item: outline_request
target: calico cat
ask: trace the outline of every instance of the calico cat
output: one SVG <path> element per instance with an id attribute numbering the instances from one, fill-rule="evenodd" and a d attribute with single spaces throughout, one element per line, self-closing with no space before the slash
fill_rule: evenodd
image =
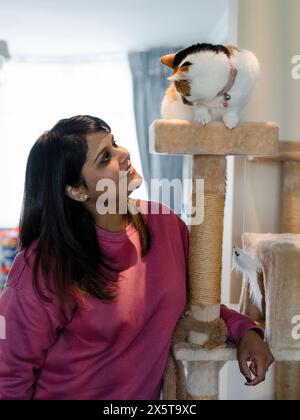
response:
<path id="1" fill-rule="evenodd" d="M 257 80 L 259 73 L 259 64 L 255 55 L 247 50 L 242 50 L 230 45 L 226 46 L 201 43 L 193 45 L 176 53 L 166 55 L 160 58 L 161 63 L 173 69 L 173 73 L 168 79 L 171 83 L 165 94 L 161 108 L 162 117 L 166 119 L 184 119 L 205 124 L 213 120 L 222 120 L 229 129 L 236 127 L 241 117 L 241 113 L 249 100 L 250 94 Z"/>

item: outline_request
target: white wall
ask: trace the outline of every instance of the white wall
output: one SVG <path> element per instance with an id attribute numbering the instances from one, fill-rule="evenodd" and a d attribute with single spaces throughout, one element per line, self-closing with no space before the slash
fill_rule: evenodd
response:
<path id="1" fill-rule="evenodd" d="M 18 225 L 21 208 L 27 156 L 34 142 L 44 131 L 49 129 L 60 119 L 81 114 L 96 115 L 108 122 L 118 143 L 130 151 L 132 164 L 141 175 L 143 175 L 136 136 L 133 106 L 132 83 L 130 70 L 126 56 L 114 57 L 113 62 L 97 60 L 88 62 L 77 63 L 45 62 L 33 62 L 10 60 L 2 70 L 2 86 L 0 82 L 0 185 L 1 195 L 0 220 L 0 227 L 13 227 Z M 132 193 L 132 197 L 146 198 L 145 182 L 141 187 Z M 118 101 L 112 95 L 111 82 L 119 96 Z"/>
<path id="2" fill-rule="evenodd" d="M 179 0 L 75 0 L 1 0 L 0 9 L 0 39 L 6 39 L 9 43 L 12 54 L 40 54 L 45 55 L 52 54 L 95 54 L 105 51 L 126 51 L 134 49 L 144 49 L 157 46 L 180 45 L 187 45 L 204 40 L 219 42 L 225 41 L 227 34 L 227 6 L 228 0 Z"/>

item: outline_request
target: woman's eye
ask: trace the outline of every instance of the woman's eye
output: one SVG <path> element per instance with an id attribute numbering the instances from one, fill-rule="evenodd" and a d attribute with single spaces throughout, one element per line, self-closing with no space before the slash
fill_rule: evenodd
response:
<path id="1" fill-rule="evenodd" d="M 109 158 L 110 156 L 109 152 L 108 154 L 107 152 L 104 156 L 103 160 L 102 158 L 102 163 L 104 163 L 108 161 L 110 159 L 106 159 L 106 157 Z"/>
<path id="2" fill-rule="evenodd" d="M 105 163 L 109 160 L 110 154 L 108 151 L 104 156 L 104 157 L 101 162 L 101 163 Z M 115 140 L 113 140 L 113 144 L 112 146 L 116 148 L 118 148 L 117 141 Z"/>

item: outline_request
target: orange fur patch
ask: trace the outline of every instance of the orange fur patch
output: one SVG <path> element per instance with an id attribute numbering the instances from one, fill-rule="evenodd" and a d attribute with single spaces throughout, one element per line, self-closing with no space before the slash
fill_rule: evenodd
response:
<path id="1" fill-rule="evenodd" d="M 185 77 L 187 72 L 189 71 L 189 66 L 182 66 L 182 67 L 178 69 L 179 68 L 175 68 L 172 74 L 172 76 L 176 74 L 176 76 Z"/>
<path id="2" fill-rule="evenodd" d="M 167 90 L 166 89 L 166 93 L 167 97 L 170 102 L 174 102 L 177 101 L 176 88 L 174 84 L 175 83 L 171 83 Z"/>
<path id="3" fill-rule="evenodd" d="M 228 49 L 230 56 L 230 57 L 234 55 L 235 53 L 235 52 L 239 51 L 237 52 L 241 51 L 236 47 L 232 45 L 227 45 L 226 48 Z"/>

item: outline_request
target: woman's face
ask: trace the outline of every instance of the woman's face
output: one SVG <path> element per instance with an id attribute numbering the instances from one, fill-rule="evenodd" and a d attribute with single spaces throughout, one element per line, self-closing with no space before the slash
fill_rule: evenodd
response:
<path id="1" fill-rule="evenodd" d="M 82 175 L 85 181 L 87 187 L 86 192 L 90 202 L 96 202 L 103 195 L 103 199 L 109 199 L 118 206 L 119 196 L 127 198 L 133 190 L 139 187 L 143 181 L 142 177 L 135 171 L 127 173 L 128 169 L 131 167 L 130 154 L 127 149 L 119 145 L 115 142 L 114 137 L 111 133 L 101 132 L 90 134 L 85 136 L 88 146 L 88 150 L 86 160 L 82 170 Z"/>

